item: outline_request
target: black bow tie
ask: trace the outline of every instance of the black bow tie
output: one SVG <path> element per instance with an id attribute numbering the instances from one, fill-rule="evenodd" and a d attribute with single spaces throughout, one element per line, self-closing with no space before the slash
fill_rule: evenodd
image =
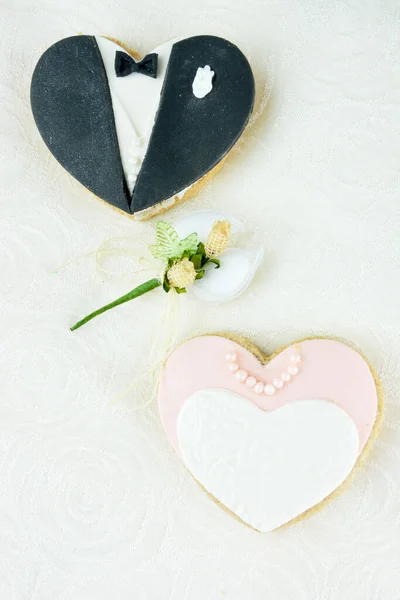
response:
<path id="1" fill-rule="evenodd" d="M 145 56 L 141 61 L 137 62 L 127 53 L 120 51 L 116 51 L 115 60 L 115 71 L 117 77 L 124 77 L 129 75 L 132 73 L 141 73 L 156 79 L 157 76 L 158 54 L 154 53 Z"/>

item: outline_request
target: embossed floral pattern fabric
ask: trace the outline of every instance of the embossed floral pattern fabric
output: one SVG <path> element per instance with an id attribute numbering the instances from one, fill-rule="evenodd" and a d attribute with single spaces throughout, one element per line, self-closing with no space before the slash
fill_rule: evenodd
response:
<path id="1" fill-rule="evenodd" d="M 239 600 L 273 598 L 277 600 L 397 600 L 400 596 L 400 471 L 399 396 L 400 317 L 399 304 L 400 242 L 399 159 L 400 135 L 400 10 L 398 0 L 307 0 L 230 0 L 102 1 L 2 0 L 0 10 L 0 183 L 0 334 L 0 600 L 132 600 Z M 149 294 L 104 315 L 73 334 L 68 328 L 81 316 L 130 290 L 138 282 L 132 277 L 102 278 L 96 273 L 93 254 L 59 269 L 72 258 L 89 253 L 107 238 L 129 236 L 141 249 L 154 238 L 154 222 L 135 223 L 96 200 L 65 173 L 47 151 L 34 124 L 29 107 L 30 76 L 40 55 L 54 40 L 81 32 L 114 36 L 144 54 L 159 43 L 176 35 L 211 33 L 234 41 L 250 59 L 257 84 L 256 108 L 250 126 L 222 169 L 197 197 L 165 215 L 168 220 L 192 210 L 208 208 L 234 214 L 246 223 L 248 247 L 264 245 L 266 255 L 250 289 L 241 297 L 219 308 L 180 298 L 179 339 L 223 329 L 247 335 L 267 351 L 306 335 L 338 336 L 353 342 L 367 357 L 382 379 L 387 405 L 383 430 L 369 458 L 345 493 L 321 513 L 294 526 L 264 536 L 245 527 L 226 514 L 201 491 L 174 454 L 162 430 L 152 396 L 156 374 L 150 374 L 121 396 L 145 370 L 155 334 L 160 331 L 165 299 L 161 294 Z"/>

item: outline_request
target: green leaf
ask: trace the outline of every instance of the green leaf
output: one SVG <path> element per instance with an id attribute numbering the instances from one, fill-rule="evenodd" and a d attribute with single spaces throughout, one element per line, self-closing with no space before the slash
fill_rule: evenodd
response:
<path id="1" fill-rule="evenodd" d="M 196 253 L 198 254 L 205 255 L 205 247 L 203 243 L 201 242 L 199 242 Z"/>
<path id="2" fill-rule="evenodd" d="M 163 288 L 166 293 L 168 293 L 170 291 L 171 287 L 169 284 L 167 276 L 167 274 L 165 273 L 163 281 Z"/>
<path id="3" fill-rule="evenodd" d="M 209 263 L 213 263 L 217 266 L 215 267 L 216 269 L 220 268 L 220 260 L 215 258 L 209 258 L 208 261 Z"/>
<path id="4" fill-rule="evenodd" d="M 195 278 L 197 280 L 202 279 L 204 277 L 205 271 L 206 270 L 202 270 L 198 272 Z"/>
<path id="5" fill-rule="evenodd" d="M 156 259 L 167 260 L 170 258 L 178 256 L 181 251 L 181 247 L 179 237 L 177 233 L 173 227 L 167 223 L 162 221 L 159 221 L 156 226 L 156 244 L 149 246 L 150 251 Z"/>
<path id="6" fill-rule="evenodd" d="M 197 247 L 197 251 L 196 254 L 201 256 L 201 265 L 199 266 L 203 267 L 208 261 L 208 258 L 205 252 L 205 247 L 203 243 L 201 242 L 200 242 Z"/>
<path id="7" fill-rule="evenodd" d="M 190 260 L 193 264 L 196 271 L 197 271 L 201 268 L 202 264 L 202 255 L 200 254 L 195 254 L 190 257 Z"/>
<path id="8" fill-rule="evenodd" d="M 173 227 L 167 223 L 159 220 L 156 227 L 156 244 L 149 246 L 149 250 L 155 258 L 166 262 L 172 259 L 179 259 L 185 256 L 189 257 L 189 256 L 197 251 L 198 242 L 197 233 L 193 233 L 181 240 Z"/>
<path id="9" fill-rule="evenodd" d="M 175 287 L 175 289 L 174 287 L 175 291 L 179 294 L 186 293 L 186 288 L 179 288 Z"/>
<path id="10" fill-rule="evenodd" d="M 192 233 L 184 239 L 180 241 L 183 253 L 187 251 L 191 254 L 195 253 L 197 250 L 198 242 L 198 238 L 197 233 Z"/>

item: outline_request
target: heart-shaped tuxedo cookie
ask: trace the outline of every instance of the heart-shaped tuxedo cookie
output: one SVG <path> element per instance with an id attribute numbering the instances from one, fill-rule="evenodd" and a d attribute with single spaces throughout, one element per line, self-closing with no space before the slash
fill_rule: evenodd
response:
<path id="1" fill-rule="evenodd" d="M 379 429 L 382 402 L 374 375 L 365 359 L 348 345 L 332 339 L 307 339 L 285 348 L 271 358 L 263 357 L 259 351 L 249 345 L 251 351 L 231 339 L 220 336 L 201 336 L 184 343 L 170 356 L 163 369 L 158 395 L 161 420 L 171 443 L 183 462 L 195 478 L 210 494 L 244 522 L 260 532 L 271 531 L 331 499 L 334 493 L 342 488 Z"/>
<path id="2" fill-rule="evenodd" d="M 41 57 L 34 71 L 31 87 L 31 105 L 36 124 L 48 148 L 65 169 L 92 192 L 115 207 L 140 218 L 146 218 L 168 207 L 195 189 L 195 185 L 219 164 L 241 135 L 250 117 L 254 101 L 254 79 L 247 59 L 235 45 L 221 38 L 206 35 L 171 41 L 161 45 L 141 61 L 112 40 L 102 37 L 80 35 L 64 39 L 51 46 Z"/>

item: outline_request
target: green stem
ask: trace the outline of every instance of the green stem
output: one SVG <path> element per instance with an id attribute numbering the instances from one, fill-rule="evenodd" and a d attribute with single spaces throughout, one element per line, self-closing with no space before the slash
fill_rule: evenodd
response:
<path id="1" fill-rule="evenodd" d="M 74 331 L 91 320 L 95 317 L 119 305 L 129 301 L 138 297 L 162 285 L 162 283 L 158 278 L 154 278 L 138 286 L 128 293 L 112 302 L 95 311 L 76 323 L 72 328 L 71 326 L 71 331 Z"/>

